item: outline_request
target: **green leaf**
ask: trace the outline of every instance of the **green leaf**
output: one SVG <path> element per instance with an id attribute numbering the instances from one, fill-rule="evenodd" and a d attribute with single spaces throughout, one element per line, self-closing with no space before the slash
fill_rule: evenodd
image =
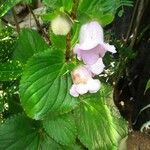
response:
<path id="1" fill-rule="evenodd" d="M 1 33 L 4 28 L 4 25 L 1 19 L 0 20 L 0 31 Z"/>
<path id="2" fill-rule="evenodd" d="M 10 118 L 12 119 L 5 120 L 7 121 L 1 124 L 0 125 L 0 149 L 7 150 L 17 150 L 21 149 L 36 150 L 38 146 L 38 138 L 36 129 L 35 124 L 35 123 L 33 120 L 29 119 L 23 115 L 19 115 L 14 117 Z"/>
<path id="3" fill-rule="evenodd" d="M 48 45 L 46 43 L 36 31 L 31 29 L 23 29 L 19 36 L 19 37 L 16 47 L 14 54 L 14 59 L 16 59 L 20 61 L 21 63 L 25 64 L 28 59 L 34 54 L 38 52 L 41 52 L 47 49 L 48 47 Z"/>
<path id="4" fill-rule="evenodd" d="M 82 150 L 79 145 L 75 144 L 71 146 L 65 146 L 58 143 L 51 138 L 46 134 L 47 135 L 43 135 L 45 136 L 41 139 L 40 140 L 39 146 L 39 150 Z"/>
<path id="5" fill-rule="evenodd" d="M 150 87 L 150 81 L 149 79 L 146 85 L 145 91 L 144 94 Z"/>
<path id="6" fill-rule="evenodd" d="M 42 15 L 41 18 L 45 21 L 51 21 L 52 20 L 59 15 L 58 11 L 53 11 L 55 12 L 49 12 Z"/>
<path id="7" fill-rule="evenodd" d="M 4 100 L 2 96 L 0 94 L 0 112 L 1 114 L 4 110 Z M 1 122 L 1 118 L 0 120 Z"/>
<path id="8" fill-rule="evenodd" d="M 59 144 L 53 140 L 53 139 L 46 135 L 44 135 L 43 139 L 40 140 L 39 146 L 39 150 L 64 150 L 62 146 L 62 145 Z"/>
<path id="9" fill-rule="evenodd" d="M 66 48 L 66 36 L 60 35 L 55 35 L 55 34 L 51 32 L 50 35 L 51 40 L 52 42 L 52 46 L 56 47 L 57 48 L 62 49 L 64 51 Z"/>
<path id="10" fill-rule="evenodd" d="M 0 149 L 5 150 L 18 150 L 22 149 L 27 150 L 67 150 L 68 147 L 66 147 L 66 149 L 61 145 L 48 136 L 47 135 L 43 129 L 41 128 L 40 123 L 39 121 L 32 120 L 22 114 L 18 114 L 20 115 L 14 116 L 10 119 L 7 119 L 4 123 L 0 124 Z"/>
<path id="11" fill-rule="evenodd" d="M 0 81 L 6 81 L 15 80 L 21 75 L 22 71 L 22 67 L 20 63 L 16 61 L 9 61 L 5 63 L 1 63 L 0 66 Z"/>
<path id="12" fill-rule="evenodd" d="M 81 97 L 82 104 L 75 112 L 76 122 L 77 124 L 78 136 L 80 140 L 88 149 L 95 150 L 100 150 L 98 149 L 106 150 L 110 150 L 118 145 L 118 141 L 124 136 L 125 132 L 125 122 L 122 121 L 122 119 L 116 118 L 112 116 L 110 111 L 104 101 L 102 91 L 101 94 L 97 93 L 98 94 L 90 94 L 86 96 Z"/>
<path id="13" fill-rule="evenodd" d="M 102 25 L 107 25 L 111 23 L 114 19 L 114 14 L 110 13 L 106 13 L 108 14 L 105 14 L 101 16 L 99 16 L 97 17 L 99 21 L 101 24 Z M 95 14 L 95 16 L 96 16 L 96 15 Z"/>
<path id="14" fill-rule="evenodd" d="M 75 143 L 76 135 L 77 133 L 74 119 L 72 114 L 63 114 L 65 115 L 54 116 L 52 115 L 45 119 L 43 123 L 44 127 L 46 131 L 49 135 L 52 138 L 59 143 L 63 144 L 64 145 L 70 145 Z"/>
<path id="15" fill-rule="evenodd" d="M 116 1 L 104 0 L 106 1 L 102 0 L 98 0 L 100 1 L 95 0 L 89 1 L 91 0 L 82 0 L 81 2 L 80 0 L 78 11 L 78 16 L 80 16 L 82 20 L 83 17 L 81 16 L 86 16 L 88 22 L 89 20 L 89 18 L 97 20 L 101 23 L 101 25 L 105 26 L 105 25 L 110 23 L 112 22 L 112 18 L 115 18 L 114 17 L 116 5 Z M 111 19 L 107 19 L 108 15 L 109 14 L 113 14 L 113 17 L 111 17 Z"/>
<path id="16" fill-rule="evenodd" d="M 12 8 L 18 3 L 22 0 L 5 0 L 0 6 L 0 17 L 2 17 Z"/>
<path id="17" fill-rule="evenodd" d="M 71 46 L 74 47 L 78 40 L 80 30 L 81 24 L 77 24 L 77 23 L 73 25 L 72 29 L 72 33 Z"/>
<path id="18" fill-rule="evenodd" d="M 53 10 L 58 8 L 62 6 L 62 0 L 43 0 L 43 3 L 49 7 Z"/>
<path id="19" fill-rule="evenodd" d="M 51 49 L 42 53 L 40 53 L 32 57 L 28 62 L 24 70 L 24 72 L 21 80 L 20 89 L 21 102 L 24 109 L 28 116 L 29 116 L 35 119 L 40 119 L 42 118 L 49 113 L 65 113 L 71 111 L 78 103 L 77 99 L 71 96 L 70 97 L 69 91 L 71 84 L 71 80 L 70 75 L 66 75 L 68 74 L 62 76 L 62 73 L 64 73 L 64 69 L 66 69 L 65 65 L 64 54 L 61 50 L 54 48 Z"/>
<path id="20" fill-rule="evenodd" d="M 66 11 L 71 12 L 73 3 L 73 0 L 62 0 L 63 7 L 64 7 Z"/>
<path id="21" fill-rule="evenodd" d="M 52 9 L 50 10 L 60 10 L 60 9 L 62 6 L 64 10 L 68 12 L 70 12 L 72 8 L 73 2 L 73 0 L 43 0 L 43 3 L 49 7 L 50 8 Z"/>
<path id="22" fill-rule="evenodd" d="M 84 23 L 91 20 L 96 20 L 100 22 L 102 26 L 104 26 L 111 23 L 113 20 L 117 9 L 122 6 L 125 5 L 131 4 L 131 1 L 121 0 L 111 0 L 113 1 L 107 0 L 81 0 L 79 4 L 77 15 L 80 22 L 82 23 L 84 18 Z"/>

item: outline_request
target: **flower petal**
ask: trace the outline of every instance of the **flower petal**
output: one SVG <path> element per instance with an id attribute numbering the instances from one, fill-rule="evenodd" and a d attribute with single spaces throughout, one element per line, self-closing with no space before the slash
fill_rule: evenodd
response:
<path id="1" fill-rule="evenodd" d="M 79 95 L 79 94 L 76 90 L 74 83 L 70 89 L 70 95 L 75 96 L 73 97 L 78 97 Z"/>
<path id="2" fill-rule="evenodd" d="M 100 57 L 104 57 L 104 56 L 107 51 L 105 48 L 106 47 L 102 47 L 104 46 L 100 44 L 98 46 L 99 51 L 99 55 Z"/>
<path id="3" fill-rule="evenodd" d="M 90 79 L 89 81 L 88 79 L 87 86 L 90 93 L 95 93 L 100 89 L 101 85 L 100 81 L 97 79 Z"/>
<path id="4" fill-rule="evenodd" d="M 82 59 L 85 64 L 91 65 L 95 63 L 96 63 L 96 62 L 99 58 L 100 53 L 99 46 L 100 45 L 97 46 L 92 49 L 87 51 L 81 50 L 80 51 L 80 55 Z"/>
<path id="5" fill-rule="evenodd" d="M 82 66 L 79 66 L 72 71 L 71 74 L 73 82 L 73 83 L 77 84 L 82 83 L 86 83 L 87 80 L 92 77 L 92 75 L 91 71 L 88 70 L 85 66 L 81 65 Z"/>
<path id="6" fill-rule="evenodd" d="M 94 21 L 91 22 L 86 24 L 81 27 L 80 34 L 80 39 L 79 41 L 80 45 L 80 49 L 85 50 L 89 50 L 95 47 L 100 43 L 104 41 L 103 30 L 103 29 L 99 24 L 98 22 Z"/>
<path id="7" fill-rule="evenodd" d="M 102 43 L 101 46 L 107 51 L 111 52 L 112 53 L 116 53 L 116 49 L 114 45 L 110 45 L 109 43 Z"/>
<path id="8" fill-rule="evenodd" d="M 81 51 L 79 47 L 79 44 L 76 44 L 73 50 L 74 53 L 78 55 L 77 56 L 78 60 L 82 60 L 81 55 Z"/>
<path id="9" fill-rule="evenodd" d="M 76 91 L 81 95 L 82 95 L 88 92 L 88 88 L 86 84 L 80 84 L 76 85 Z"/>
<path id="10" fill-rule="evenodd" d="M 105 65 L 103 63 L 102 58 L 99 58 L 97 62 L 95 64 L 91 65 L 87 65 L 87 67 L 94 75 L 98 75 L 103 72 Z"/>

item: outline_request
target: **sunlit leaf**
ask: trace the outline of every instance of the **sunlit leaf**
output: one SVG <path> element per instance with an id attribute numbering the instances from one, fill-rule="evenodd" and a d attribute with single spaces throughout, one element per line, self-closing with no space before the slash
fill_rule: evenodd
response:
<path id="1" fill-rule="evenodd" d="M 97 150 L 101 149 L 103 150 L 107 150 L 114 148 L 118 145 L 118 141 L 124 136 L 125 132 L 125 122 L 121 119 L 113 117 L 104 100 L 103 99 L 104 97 L 102 93 L 96 93 L 98 94 L 88 95 L 90 96 L 81 97 L 82 104 L 79 108 L 75 113 L 77 125 L 78 134 L 79 138 L 84 145 L 89 149 Z"/>
<path id="2" fill-rule="evenodd" d="M 58 142 L 64 145 L 70 145 L 75 143 L 76 135 L 77 134 L 76 129 L 75 122 L 72 114 L 63 114 L 65 115 L 53 116 L 52 115 L 48 117 L 44 120 L 44 127 L 46 131 L 49 135 L 51 137 L 57 141 Z"/>
<path id="3" fill-rule="evenodd" d="M 71 11 L 73 3 L 73 0 L 62 0 L 62 3 L 65 10 L 69 12 Z"/>
<path id="4" fill-rule="evenodd" d="M 16 38 L 15 38 L 11 35 L 14 33 L 14 29 L 13 29 L 10 27 L 4 27 L 0 32 L 0 62 L 2 63 L 6 63 L 8 61 L 12 58 L 12 55 L 14 51 L 16 42 Z"/>
<path id="5" fill-rule="evenodd" d="M 71 84 L 71 80 L 70 75 L 62 75 L 62 73 L 64 74 L 65 63 L 63 51 L 55 48 L 49 50 L 42 53 L 40 53 L 32 57 L 28 62 L 24 71 L 21 81 L 20 88 L 21 102 L 24 109 L 28 116 L 29 116 L 35 119 L 40 119 L 42 118 L 49 113 L 63 113 L 71 111 L 78 103 L 77 99 L 71 96 L 70 97 L 69 91 Z"/>

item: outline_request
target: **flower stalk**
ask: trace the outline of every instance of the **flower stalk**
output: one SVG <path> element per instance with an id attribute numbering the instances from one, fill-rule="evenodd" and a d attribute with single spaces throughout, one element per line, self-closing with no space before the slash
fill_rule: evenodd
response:
<path id="1" fill-rule="evenodd" d="M 68 62 L 70 58 L 71 44 L 71 32 L 69 32 L 66 37 L 66 61 Z"/>
<path id="2" fill-rule="evenodd" d="M 66 52 L 65 57 L 66 55 L 66 61 L 68 62 L 71 56 L 71 31 L 67 34 L 66 39 Z M 73 5 L 72 10 L 70 14 L 70 18 L 73 20 L 75 20 L 77 16 L 76 15 L 79 3 L 79 0 L 73 0 Z"/>

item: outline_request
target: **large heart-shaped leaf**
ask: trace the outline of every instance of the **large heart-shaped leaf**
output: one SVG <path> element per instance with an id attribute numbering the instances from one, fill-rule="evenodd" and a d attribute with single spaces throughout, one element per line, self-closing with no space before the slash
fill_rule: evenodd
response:
<path id="1" fill-rule="evenodd" d="M 10 119 L 6 120 L 4 123 L 0 124 L 0 149 L 3 150 L 18 150 L 22 149 L 27 150 L 66 150 L 73 150 L 75 147 L 76 149 L 75 150 L 79 149 L 80 148 L 76 145 L 70 146 L 63 146 L 55 141 L 47 135 L 47 134 L 42 128 L 39 121 L 35 121 L 29 118 L 22 114 L 20 114 L 15 116 L 14 116 Z"/>
<path id="2" fill-rule="evenodd" d="M 23 115 L 19 115 L 12 118 L 7 120 L 7 121 L 2 124 L 0 124 L 0 149 L 5 150 L 13 150 L 26 149 L 33 150 L 37 149 L 38 145 L 38 139 L 37 132 L 35 127 L 35 123 L 33 120 L 29 119 Z"/>
<path id="3" fill-rule="evenodd" d="M 28 62 L 24 70 L 24 72 L 21 81 L 20 88 L 21 102 L 24 109 L 28 116 L 29 116 L 35 119 L 40 119 L 47 115 L 49 113 L 65 113 L 71 111 L 78 103 L 77 99 L 71 96 L 70 97 L 69 91 L 71 84 L 71 80 L 69 75 L 62 75 L 63 72 L 64 74 L 64 69 L 66 65 L 65 63 L 63 51 L 62 50 L 58 50 L 55 48 L 49 50 L 42 53 L 40 53 L 32 57 Z"/>
<path id="4" fill-rule="evenodd" d="M 16 59 L 23 63 L 23 64 L 26 63 L 27 60 L 34 54 L 38 52 L 41 52 L 47 49 L 48 47 L 47 43 L 42 38 L 37 32 L 37 31 L 30 29 L 23 29 L 20 34 L 19 37 L 18 41 L 17 42 L 16 48 L 14 52 L 14 59 Z"/>
<path id="5" fill-rule="evenodd" d="M 97 94 L 91 95 L 89 95 L 85 97 L 80 97 L 83 99 L 81 99 L 83 104 L 81 105 L 80 105 L 79 109 L 75 110 L 76 119 L 77 125 L 78 135 L 80 140 L 88 149 L 93 150 L 100 150 L 98 149 L 106 150 L 110 150 L 114 148 L 118 145 L 118 142 L 125 133 L 125 128 L 124 130 L 125 125 L 125 121 L 124 123 L 121 119 L 115 118 L 112 116 L 110 111 L 107 106 L 103 100 L 102 95 L 101 96 L 98 92 Z"/>
<path id="6" fill-rule="evenodd" d="M 70 145 L 75 143 L 76 136 L 77 132 L 76 131 L 76 127 L 74 119 L 72 114 L 66 114 L 62 115 L 56 116 L 51 116 L 45 119 L 43 123 L 44 125 L 44 127 L 46 131 L 49 135 L 51 137 L 60 143 L 64 145 Z"/>

